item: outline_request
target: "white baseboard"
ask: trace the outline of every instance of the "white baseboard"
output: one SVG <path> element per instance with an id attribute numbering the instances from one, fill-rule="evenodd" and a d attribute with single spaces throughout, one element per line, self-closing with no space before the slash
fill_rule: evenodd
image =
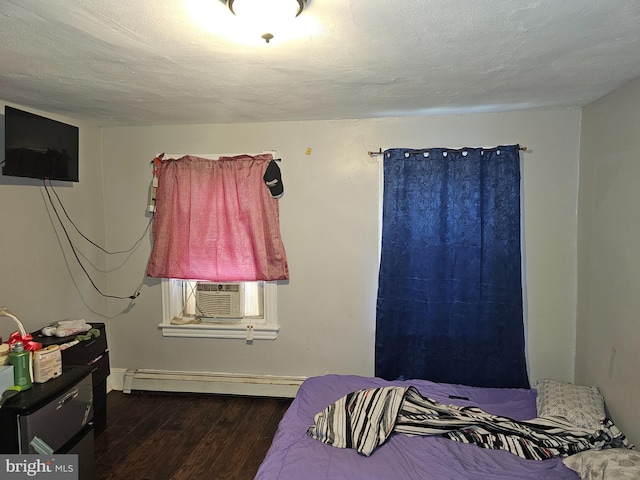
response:
<path id="1" fill-rule="evenodd" d="M 107 391 L 115 390 L 120 391 L 124 390 L 123 389 L 124 375 L 127 369 L 117 368 L 110 368 L 110 375 L 107 379 Z"/>
<path id="2" fill-rule="evenodd" d="M 127 394 L 135 390 L 146 391 L 208 393 L 279 397 L 293 398 L 297 392 L 299 387 L 306 377 L 259 375 L 201 372 L 188 372 L 144 369 L 117 369 L 113 368 L 109 377 L 110 389 L 120 390 Z"/>

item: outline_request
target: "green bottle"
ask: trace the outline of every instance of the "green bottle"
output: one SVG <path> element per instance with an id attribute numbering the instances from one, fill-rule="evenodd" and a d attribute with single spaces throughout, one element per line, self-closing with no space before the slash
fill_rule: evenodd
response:
<path id="1" fill-rule="evenodd" d="M 16 342 L 11 345 L 11 351 L 9 354 L 9 362 L 14 366 L 14 384 L 22 388 L 20 390 L 25 390 L 31 388 L 32 384 L 30 371 L 30 352 L 24 350 L 24 346 L 22 342 Z"/>

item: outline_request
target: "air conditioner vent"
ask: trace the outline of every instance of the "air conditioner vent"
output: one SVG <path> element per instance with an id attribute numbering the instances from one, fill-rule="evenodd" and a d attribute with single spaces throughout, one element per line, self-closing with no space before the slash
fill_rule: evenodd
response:
<path id="1" fill-rule="evenodd" d="M 232 318 L 239 319 L 243 317 L 244 295 L 242 283 L 226 283 L 198 282 L 196 290 L 196 307 L 199 315 L 208 318 Z"/>

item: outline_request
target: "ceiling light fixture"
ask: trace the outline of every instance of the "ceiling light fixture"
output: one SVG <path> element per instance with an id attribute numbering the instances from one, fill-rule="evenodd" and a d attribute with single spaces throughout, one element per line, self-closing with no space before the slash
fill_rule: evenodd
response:
<path id="1" fill-rule="evenodd" d="M 230 11 L 240 19 L 246 22 L 259 31 L 266 32 L 260 36 L 268 43 L 274 37 L 274 33 L 280 29 L 285 27 L 286 22 L 291 20 L 298 16 L 304 9 L 309 1 L 305 0 L 224 0 Z"/>

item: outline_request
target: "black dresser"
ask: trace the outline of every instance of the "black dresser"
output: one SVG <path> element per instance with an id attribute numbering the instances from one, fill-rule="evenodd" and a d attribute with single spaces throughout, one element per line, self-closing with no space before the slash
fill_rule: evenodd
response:
<path id="1" fill-rule="evenodd" d="M 79 480 L 93 480 L 95 463 L 94 456 L 94 437 L 91 366 L 65 366 L 61 376 L 41 384 L 35 384 L 30 388 L 7 400 L 0 410 L 0 453 L 11 454 L 33 454 L 37 452 L 32 442 L 37 438 L 42 441 L 56 453 L 65 454 L 78 454 Z"/>
<path id="2" fill-rule="evenodd" d="M 90 366 L 92 371 L 94 426 L 95 436 L 99 435 L 106 428 L 107 414 L 106 404 L 107 400 L 107 378 L 110 374 L 109 355 L 105 327 L 104 323 L 89 323 L 93 328 L 99 331 L 100 335 L 87 340 L 81 341 L 77 344 L 62 351 L 62 366 Z M 34 340 L 42 343 L 43 347 L 55 344 L 63 344 L 73 341 L 76 336 L 62 337 L 51 337 L 43 336 L 39 331 L 32 333 Z"/>

